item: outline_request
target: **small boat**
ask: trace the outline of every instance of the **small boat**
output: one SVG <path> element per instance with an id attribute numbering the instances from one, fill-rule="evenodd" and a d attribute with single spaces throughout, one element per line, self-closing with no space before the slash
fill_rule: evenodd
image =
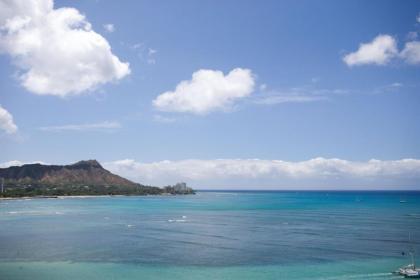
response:
<path id="1" fill-rule="evenodd" d="M 408 265 L 398 269 L 395 273 L 399 275 L 404 276 L 404 278 L 420 278 L 420 269 L 416 269 L 415 265 L 414 264 L 410 264 Z"/>
<path id="2" fill-rule="evenodd" d="M 407 278 L 420 278 L 420 270 L 416 269 L 417 270 L 409 270 L 405 271 L 405 273 L 404 277 Z"/>
<path id="3" fill-rule="evenodd" d="M 412 247 L 409 252 L 408 252 L 411 257 L 411 264 L 408 265 L 400 268 L 396 271 L 394 273 L 402 276 L 404 276 L 404 278 L 420 278 L 420 269 L 418 268 L 416 268 L 415 259 L 415 253 L 413 247 Z M 409 241 L 411 244 L 411 237 L 409 234 Z"/>

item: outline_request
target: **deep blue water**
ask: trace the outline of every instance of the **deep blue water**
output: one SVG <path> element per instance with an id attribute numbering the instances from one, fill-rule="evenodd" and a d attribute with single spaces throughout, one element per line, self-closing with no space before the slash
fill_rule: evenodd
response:
<path id="1" fill-rule="evenodd" d="M 390 279 L 395 278 L 389 272 L 410 261 L 402 253 L 412 246 L 420 250 L 420 192 L 242 192 L 226 191 L 222 192 L 200 192 L 194 196 L 103 197 L 50 199 L 13 200 L 0 201 L 0 279 L 164 279 L 262 279 Z"/>

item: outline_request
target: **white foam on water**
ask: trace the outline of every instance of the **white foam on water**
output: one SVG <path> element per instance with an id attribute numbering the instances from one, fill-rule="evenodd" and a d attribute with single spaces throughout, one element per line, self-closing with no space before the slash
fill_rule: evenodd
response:
<path id="1" fill-rule="evenodd" d="M 52 215 L 62 215 L 65 213 L 58 211 L 9 211 L 8 214 L 17 215 L 30 215 L 35 216 Z"/>
<path id="2" fill-rule="evenodd" d="M 169 219 L 168 222 L 174 222 L 179 223 L 186 222 L 186 220 L 184 219 Z"/>
<path id="3" fill-rule="evenodd" d="M 384 277 L 386 277 L 386 279 L 397 279 L 399 278 L 387 278 L 395 275 L 392 273 L 388 272 L 386 273 L 372 273 L 360 274 L 348 275 L 344 275 L 325 277 L 319 278 L 317 279 L 328 280 L 335 280 L 354 279 L 385 279 Z"/>
<path id="4" fill-rule="evenodd" d="M 217 196 L 228 195 L 235 196 L 239 195 L 237 193 L 229 192 L 213 192 L 213 194 L 215 194 Z"/>

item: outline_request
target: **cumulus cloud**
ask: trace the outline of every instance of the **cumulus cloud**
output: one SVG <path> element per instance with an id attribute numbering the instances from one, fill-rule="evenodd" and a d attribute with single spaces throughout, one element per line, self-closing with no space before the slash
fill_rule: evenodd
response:
<path id="1" fill-rule="evenodd" d="M 18 128 L 14 122 L 13 120 L 13 116 L 5 109 L 0 105 L 0 129 L 4 130 L 7 134 L 13 134 L 17 132 Z"/>
<path id="2" fill-rule="evenodd" d="M 77 9 L 71 8 L 63 8 L 55 9 L 52 0 L 18 0 L 12 1 L 0 0 L 0 52 L 9 54 L 20 71 L 19 78 L 24 87 L 35 94 L 64 96 L 78 94 L 91 90 L 102 84 L 121 79 L 130 73 L 129 64 L 120 61 L 118 57 L 113 54 L 110 46 L 106 39 L 92 29 L 91 25 Z"/>
<path id="3" fill-rule="evenodd" d="M 357 51 L 347 54 L 343 57 L 343 61 L 349 66 L 362 65 L 367 64 L 386 65 L 393 59 L 400 59 L 409 64 L 414 64 L 412 65 L 420 64 L 420 41 L 417 40 L 419 32 L 413 31 L 407 34 L 406 39 L 409 41 L 405 43 L 404 48 L 399 52 L 396 39 L 393 36 L 385 34 L 383 35 L 379 35 L 370 42 L 360 44 L 359 48 Z M 420 14 L 419 14 L 416 19 L 419 23 Z"/>
<path id="4" fill-rule="evenodd" d="M 398 52 L 396 40 L 390 35 L 379 35 L 368 43 L 364 43 L 360 44 L 359 49 L 355 52 L 350 53 L 344 56 L 343 60 L 348 66 L 352 66 L 368 64 L 384 65 L 388 63 L 391 59 L 398 55 Z"/>
<path id="5" fill-rule="evenodd" d="M 253 92 L 255 83 L 253 73 L 248 69 L 237 68 L 224 75 L 222 71 L 208 70 L 199 70 L 193 73 L 192 79 L 180 82 L 174 91 L 167 91 L 158 96 L 152 103 L 158 110 L 170 112 L 183 112 L 197 114 L 204 114 L 218 110 L 227 110 L 231 108 L 235 101 L 248 96 Z"/>
<path id="6" fill-rule="evenodd" d="M 420 180 L 420 160 L 414 159 L 390 160 L 391 161 L 372 160 L 360 162 L 337 159 L 316 158 L 305 161 L 292 162 L 277 160 L 247 159 L 190 160 L 172 161 L 164 161 L 148 163 L 137 162 L 130 159 L 108 162 L 103 166 L 120 175 L 142 183 L 163 185 L 173 183 L 177 181 L 185 181 L 199 187 L 213 186 L 246 188 L 251 186 L 263 188 L 269 186 L 284 188 L 296 186 L 311 188 L 330 186 L 338 189 L 349 188 L 356 186 L 367 186 L 379 188 L 386 187 L 386 184 L 399 187 L 402 183 L 406 187 L 417 187 Z"/>
<path id="7" fill-rule="evenodd" d="M 105 121 L 103 122 L 96 123 L 80 124 L 74 124 L 58 126 L 50 126 L 40 127 L 39 129 L 43 131 L 53 132 L 74 131 L 113 131 L 113 130 L 121 128 L 121 124 L 119 122 L 113 121 Z"/>
<path id="8" fill-rule="evenodd" d="M 401 53 L 401 57 L 408 63 L 413 64 L 420 64 L 420 41 L 412 41 L 406 43 L 404 48 Z"/>

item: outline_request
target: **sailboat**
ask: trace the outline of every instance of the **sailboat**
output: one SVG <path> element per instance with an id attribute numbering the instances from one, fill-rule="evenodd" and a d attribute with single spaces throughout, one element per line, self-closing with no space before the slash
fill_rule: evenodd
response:
<path id="1" fill-rule="evenodd" d="M 415 252 L 413 247 L 411 246 L 411 248 L 409 252 L 409 254 L 411 257 L 411 264 L 409 264 L 406 266 L 399 268 L 395 273 L 400 275 L 403 276 L 405 277 L 403 278 L 420 278 L 420 269 L 418 268 L 416 268 L 415 259 Z M 409 241 L 411 245 L 411 243 L 411 237 L 409 234 Z"/>
<path id="2" fill-rule="evenodd" d="M 415 264 L 410 264 L 408 265 L 398 269 L 396 272 L 396 273 L 405 277 L 406 278 L 420 278 L 420 269 L 415 268 Z"/>

